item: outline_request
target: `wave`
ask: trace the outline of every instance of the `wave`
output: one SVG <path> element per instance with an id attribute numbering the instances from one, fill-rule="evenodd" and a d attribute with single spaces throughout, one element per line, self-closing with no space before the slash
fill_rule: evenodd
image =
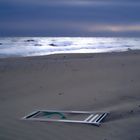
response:
<path id="1" fill-rule="evenodd" d="M 132 50 L 140 49 L 140 38 L 112 38 L 106 37 L 108 38 L 102 37 L 6 37 L 4 38 L 0 38 L 0 58 L 7 57 L 11 57 L 16 56 L 20 57 L 33 56 L 46 55 L 64 53 L 92 53 L 111 52 L 126 51 L 131 49 Z"/>

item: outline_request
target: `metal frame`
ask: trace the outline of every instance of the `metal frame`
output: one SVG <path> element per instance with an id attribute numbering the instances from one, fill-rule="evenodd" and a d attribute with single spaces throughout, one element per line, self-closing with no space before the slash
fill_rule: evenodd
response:
<path id="1" fill-rule="evenodd" d="M 107 115 L 108 114 L 110 113 L 108 112 L 104 112 L 88 111 L 70 111 L 54 110 L 39 110 L 35 111 L 29 114 L 22 118 L 22 120 L 37 121 L 42 121 L 57 122 L 61 122 L 76 123 L 80 123 L 91 124 L 99 126 L 101 122 Z M 72 114 L 70 115 L 74 114 L 72 115 L 76 114 L 75 115 L 79 114 L 83 115 L 87 115 L 86 119 L 85 117 L 84 120 L 68 119 L 61 119 L 63 118 L 59 119 L 47 118 L 37 117 L 40 115 L 38 114 L 44 113 L 46 112 L 47 113 L 52 113 L 57 112 L 65 114 Z"/>

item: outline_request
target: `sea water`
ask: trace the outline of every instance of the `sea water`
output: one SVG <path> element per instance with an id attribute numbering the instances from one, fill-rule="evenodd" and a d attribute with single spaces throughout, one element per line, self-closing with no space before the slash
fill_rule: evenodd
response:
<path id="1" fill-rule="evenodd" d="M 1 37 L 0 40 L 0 58 L 11 57 L 18 57 L 35 56 L 48 55 L 52 54 L 71 53 L 94 53 L 113 52 L 117 52 L 135 50 L 139 50 L 140 48 L 140 38 L 125 38 L 97 37 Z"/>

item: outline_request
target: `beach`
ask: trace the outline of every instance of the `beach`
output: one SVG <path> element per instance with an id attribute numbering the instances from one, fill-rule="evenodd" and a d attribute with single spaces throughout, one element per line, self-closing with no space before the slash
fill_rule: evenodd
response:
<path id="1" fill-rule="evenodd" d="M 60 54 L 45 56 L 18 58 L 8 58 L 0 59 L 0 111 L 1 109 L 0 118 L 0 139 L 3 140 L 84 140 L 88 139 L 101 140 L 140 140 L 140 51 L 130 51 L 126 52 L 107 53 L 91 54 Z M 105 111 L 110 112 L 99 127 L 92 125 L 82 124 L 50 122 L 43 122 L 27 121 L 21 120 L 22 117 L 38 109 L 45 110 L 49 109 L 62 110 L 96 111 Z"/>

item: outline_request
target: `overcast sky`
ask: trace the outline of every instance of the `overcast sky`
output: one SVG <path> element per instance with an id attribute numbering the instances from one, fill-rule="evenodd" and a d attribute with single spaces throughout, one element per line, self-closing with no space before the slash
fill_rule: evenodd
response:
<path id="1" fill-rule="evenodd" d="M 0 36 L 125 36 L 129 36 L 133 37 L 138 36 L 140 37 L 140 0 L 0 0 Z"/>

